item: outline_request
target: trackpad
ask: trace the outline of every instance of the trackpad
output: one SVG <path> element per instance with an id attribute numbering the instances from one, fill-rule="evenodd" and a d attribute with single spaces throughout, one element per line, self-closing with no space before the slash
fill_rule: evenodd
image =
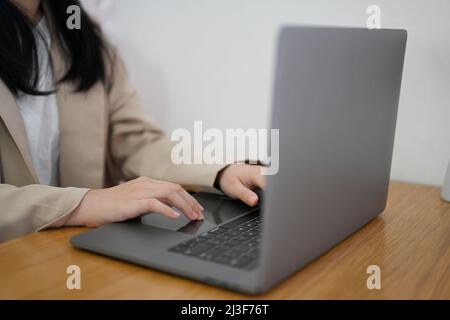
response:
<path id="1" fill-rule="evenodd" d="M 256 209 L 246 205 L 239 201 L 222 196 L 199 193 L 193 195 L 205 209 L 204 213 L 205 219 L 202 221 L 192 221 L 183 214 L 178 219 L 171 219 L 159 214 L 151 213 L 141 216 L 140 222 L 143 224 L 149 225 L 171 231 L 181 232 L 193 235 L 200 234 L 214 228 L 218 225 Z"/>
<path id="2" fill-rule="evenodd" d="M 142 224 L 150 225 L 172 231 L 176 231 L 183 227 L 192 221 L 183 215 L 176 219 L 171 219 L 164 216 L 160 214 L 154 213 L 150 213 L 142 216 L 141 221 Z"/>

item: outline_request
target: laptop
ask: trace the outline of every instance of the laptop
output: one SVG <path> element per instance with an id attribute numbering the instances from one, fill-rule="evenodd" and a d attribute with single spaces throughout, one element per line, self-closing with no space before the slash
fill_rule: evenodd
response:
<path id="1" fill-rule="evenodd" d="M 386 203 L 407 34 L 405 30 L 370 29 L 338 27 L 285 26 L 281 28 L 278 36 L 270 128 L 279 129 L 279 173 L 267 177 L 267 187 L 258 207 L 253 208 L 224 196 L 209 194 L 193 194 L 205 209 L 205 221 L 190 221 L 186 218 L 172 220 L 156 214 L 148 214 L 126 222 L 109 224 L 73 237 L 71 242 L 75 247 L 210 284 L 250 294 L 265 292 L 327 251 L 368 223 L 384 210 Z"/>

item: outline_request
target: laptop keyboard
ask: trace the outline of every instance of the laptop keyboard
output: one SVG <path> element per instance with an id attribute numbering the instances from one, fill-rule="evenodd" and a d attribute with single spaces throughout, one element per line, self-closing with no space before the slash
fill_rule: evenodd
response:
<path id="1" fill-rule="evenodd" d="M 169 251 L 233 267 L 245 269 L 253 269 L 257 266 L 259 247 L 261 240 L 261 228 L 259 212 L 255 211 L 224 224 L 214 229 L 199 235 L 194 238 L 179 244 L 169 249 Z"/>

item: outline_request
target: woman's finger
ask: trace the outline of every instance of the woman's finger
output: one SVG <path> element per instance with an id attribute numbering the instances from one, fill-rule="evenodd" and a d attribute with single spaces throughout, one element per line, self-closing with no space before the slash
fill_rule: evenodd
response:
<path id="1" fill-rule="evenodd" d="M 178 192 L 181 197 L 186 201 L 188 202 L 192 209 L 196 212 L 200 219 L 203 219 L 204 217 L 202 211 L 204 211 L 204 209 L 193 196 L 189 194 L 186 190 L 182 189 L 182 190 Z"/>
<path id="2" fill-rule="evenodd" d="M 155 184 L 145 184 L 143 188 L 138 188 L 135 196 L 142 198 L 155 198 L 159 200 L 164 204 L 176 207 L 183 212 L 186 216 L 192 220 L 200 219 L 204 218 L 202 216 L 200 207 L 197 201 L 190 195 L 180 186 L 175 184 L 159 181 L 154 181 L 158 184 L 155 188 Z"/>
<path id="3" fill-rule="evenodd" d="M 240 181 L 239 181 L 234 184 L 229 192 L 231 196 L 239 199 L 245 203 L 250 206 L 255 206 L 258 202 L 258 198 L 257 194 L 247 187 Z"/>
<path id="4" fill-rule="evenodd" d="M 166 198 L 170 204 L 175 207 L 182 211 L 189 219 L 193 220 L 197 220 L 201 219 L 199 215 L 193 210 L 188 202 L 177 192 L 173 192 L 166 196 Z"/>
<path id="5" fill-rule="evenodd" d="M 141 200 L 140 200 L 143 206 L 145 212 L 153 212 L 158 213 L 170 218 L 174 219 L 179 218 L 180 214 L 165 204 L 160 201 L 156 199 L 143 199 Z M 137 217 L 140 214 L 136 214 Z"/>

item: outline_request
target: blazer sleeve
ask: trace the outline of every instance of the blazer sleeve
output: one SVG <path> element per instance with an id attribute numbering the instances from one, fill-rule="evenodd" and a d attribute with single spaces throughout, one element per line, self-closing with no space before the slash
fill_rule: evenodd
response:
<path id="1" fill-rule="evenodd" d="M 22 187 L 17 187 L 6 184 L 0 184 L 0 242 L 15 238 L 23 235 L 41 230 L 50 227 L 57 227 L 62 226 L 71 213 L 79 204 L 89 190 L 84 188 L 61 188 L 42 185 L 29 185 Z"/>
<path id="2" fill-rule="evenodd" d="M 146 117 L 137 97 L 135 90 L 130 86 L 125 65 L 115 49 L 112 49 L 112 85 L 108 95 L 109 103 L 110 130 L 109 134 L 110 152 L 115 166 L 119 168 L 124 176 L 128 179 L 144 176 L 177 183 L 192 191 L 217 192 L 213 185 L 218 172 L 226 165 L 207 165 L 187 164 L 175 165 L 171 160 L 171 151 L 174 144 L 154 122 Z"/>

